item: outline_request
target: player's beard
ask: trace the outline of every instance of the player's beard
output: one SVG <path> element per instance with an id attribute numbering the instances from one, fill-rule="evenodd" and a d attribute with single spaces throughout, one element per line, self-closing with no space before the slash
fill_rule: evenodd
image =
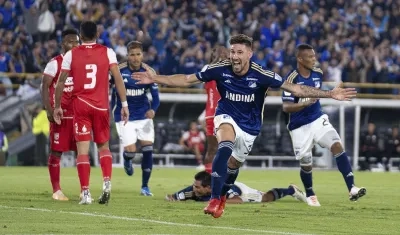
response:
<path id="1" fill-rule="evenodd" d="M 232 64 L 233 70 L 236 74 L 240 74 L 244 69 L 245 66 L 242 61 L 238 60 L 240 61 L 232 61 Z"/>
<path id="2" fill-rule="evenodd" d="M 130 64 L 131 68 L 135 69 L 139 69 L 141 64 L 140 62 L 130 62 Z"/>

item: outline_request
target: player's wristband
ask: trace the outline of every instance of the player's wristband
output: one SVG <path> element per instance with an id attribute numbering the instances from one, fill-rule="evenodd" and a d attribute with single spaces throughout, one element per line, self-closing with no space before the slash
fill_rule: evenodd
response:
<path id="1" fill-rule="evenodd" d="M 128 107 L 128 105 L 127 101 L 123 101 L 122 103 L 122 107 Z"/>

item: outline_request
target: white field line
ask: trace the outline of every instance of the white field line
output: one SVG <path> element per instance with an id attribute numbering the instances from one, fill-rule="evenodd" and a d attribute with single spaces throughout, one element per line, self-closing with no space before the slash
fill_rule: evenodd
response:
<path id="1" fill-rule="evenodd" d="M 22 210 L 45 212 L 55 213 L 68 214 L 85 216 L 96 217 L 119 220 L 128 221 L 133 221 L 144 222 L 154 224 L 160 224 L 172 226 L 188 227 L 203 228 L 203 229 L 210 228 L 225 230 L 241 231 L 245 232 L 256 233 L 276 234 L 289 235 L 312 235 L 310 234 L 299 233 L 293 232 L 284 232 L 280 231 L 264 230 L 250 229 L 230 227 L 220 226 L 208 226 L 196 224 L 177 223 L 157 220 L 145 219 L 129 217 L 93 213 L 83 212 L 65 211 L 53 210 L 42 208 L 13 207 L 1 205 L 0 204 L 0 208 Z"/>

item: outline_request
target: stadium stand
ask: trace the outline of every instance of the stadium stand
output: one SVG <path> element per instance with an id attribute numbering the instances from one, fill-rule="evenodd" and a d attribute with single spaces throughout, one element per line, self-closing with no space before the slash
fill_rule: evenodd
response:
<path id="1" fill-rule="evenodd" d="M 0 123 L 11 136 L 17 128 L 22 132 L 21 119 L 27 119 L 28 129 L 32 116 L 29 112 L 21 112 L 25 107 L 39 98 L 37 84 L 40 80 L 40 75 L 49 59 L 59 53 L 60 36 L 63 29 L 70 27 L 78 28 L 81 21 L 86 20 L 96 21 L 101 32 L 99 42 L 115 50 L 120 61 L 125 60 L 127 42 L 131 40 L 139 40 L 144 43 L 145 61 L 161 74 L 191 73 L 200 69 L 208 60 L 212 46 L 216 44 L 226 45 L 230 34 L 244 33 L 254 38 L 254 61 L 283 75 L 290 71 L 295 62 L 294 57 L 294 48 L 299 43 L 306 42 L 315 46 L 325 82 L 336 82 L 341 80 L 359 88 L 359 92 L 371 94 L 381 97 L 398 98 L 400 85 L 400 1 L 370 0 L 338 1 L 286 0 L 194 0 L 190 1 L 176 0 L 56 0 L 52 1 L 40 0 L 0 0 Z M 274 120 L 267 121 L 254 147 L 254 154 L 291 155 L 290 140 L 282 119 L 278 121 Z M 156 120 L 157 124 L 156 146 L 160 152 L 165 144 L 176 140 L 187 123 Z M 386 130 L 395 122 L 376 121 L 380 128 Z M 353 135 L 352 129 L 346 129 L 346 140 L 352 141 Z"/>

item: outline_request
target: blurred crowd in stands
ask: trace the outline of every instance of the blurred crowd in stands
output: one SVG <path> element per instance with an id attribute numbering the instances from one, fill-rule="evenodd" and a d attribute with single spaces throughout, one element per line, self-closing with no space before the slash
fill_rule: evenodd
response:
<path id="1" fill-rule="evenodd" d="M 298 43 L 309 43 L 315 47 L 321 67 L 325 73 L 325 81 L 369 82 L 376 83 L 400 83 L 400 0 L 227 0 L 72 0 L 0 0 L 0 72 L 41 73 L 48 60 L 59 52 L 60 32 L 67 27 L 79 28 L 80 21 L 92 20 L 98 23 L 100 34 L 99 42 L 115 50 L 120 60 L 124 60 L 127 52 L 126 44 L 131 40 L 141 40 L 145 46 L 145 60 L 161 74 L 190 73 L 198 71 L 208 60 L 211 48 L 216 44 L 226 45 L 231 34 L 244 33 L 254 38 L 254 61 L 283 75 L 287 74 L 295 64 L 294 49 Z M 22 79 L 0 75 L 0 82 L 4 84 L 24 84 L 26 91 L 37 90 L 37 84 L 26 82 Z M 2 93 L 10 94 L 11 90 L 2 89 Z"/>

